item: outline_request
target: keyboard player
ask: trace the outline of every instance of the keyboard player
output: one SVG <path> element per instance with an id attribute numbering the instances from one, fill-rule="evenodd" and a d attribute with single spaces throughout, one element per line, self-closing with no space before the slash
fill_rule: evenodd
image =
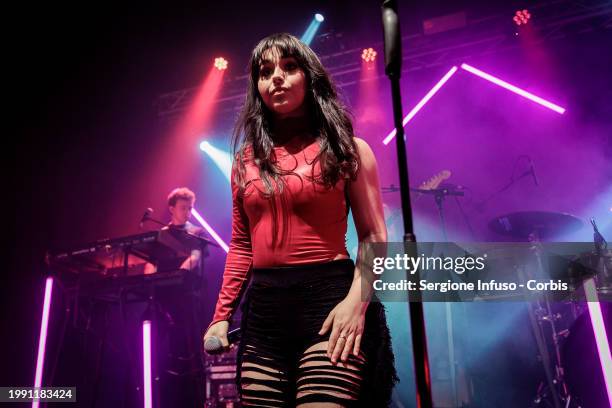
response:
<path id="1" fill-rule="evenodd" d="M 205 233 L 203 229 L 192 224 L 189 221 L 196 198 L 194 192 L 184 186 L 173 190 L 169 194 L 167 200 L 171 220 L 169 224 L 161 229 L 164 230 L 170 230 L 171 233 L 182 234 L 186 232 L 199 237 L 204 237 Z M 163 272 L 181 269 L 194 271 L 200 267 L 203 252 L 199 249 L 193 249 L 189 257 L 162 261 L 156 265 L 146 263 L 144 274 L 151 274 L 157 272 Z"/>

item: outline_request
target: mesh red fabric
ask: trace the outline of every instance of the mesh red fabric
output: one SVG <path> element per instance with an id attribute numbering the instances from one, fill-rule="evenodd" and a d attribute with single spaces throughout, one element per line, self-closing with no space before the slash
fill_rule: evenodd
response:
<path id="1" fill-rule="evenodd" d="M 271 197 L 266 196 L 265 189 L 257 168 L 247 153 L 245 161 L 246 173 L 244 190 L 238 189 L 232 172 L 232 195 L 233 201 L 232 224 L 232 237 L 224 271 L 223 282 L 212 324 L 218 321 L 230 319 L 248 280 L 251 268 L 258 268 L 328 262 L 342 255 L 348 257 L 345 240 L 347 227 L 347 215 L 343 180 L 338 182 L 334 188 L 329 189 L 314 181 L 320 174 L 320 164 L 315 159 L 320 147 L 317 140 L 301 150 L 275 146 L 274 151 L 278 167 L 291 173 L 282 176 L 284 183 L 283 191 Z"/>

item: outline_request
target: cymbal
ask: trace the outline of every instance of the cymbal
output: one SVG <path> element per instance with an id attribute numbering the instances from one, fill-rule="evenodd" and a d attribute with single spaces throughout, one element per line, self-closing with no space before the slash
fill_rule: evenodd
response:
<path id="1" fill-rule="evenodd" d="M 583 221 L 576 217 L 569 214 L 543 211 L 524 211 L 506 214 L 499 216 L 491 220 L 488 224 L 489 229 L 498 234 L 526 240 L 534 233 L 539 239 L 548 239 L 559 235 L 576 231 L 582 228 L 584 225 Z"/>

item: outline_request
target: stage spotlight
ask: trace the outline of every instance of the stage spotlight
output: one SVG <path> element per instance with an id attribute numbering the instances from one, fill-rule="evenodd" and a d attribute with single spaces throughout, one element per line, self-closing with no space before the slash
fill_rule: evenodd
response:
<path id="1" fill-rule="evenodd" d="M 363 50 L 361 57 L 365 62 L 373 62 L 375 59 L 377 54 L 375 50 L 372 48 L 368 48 Z"/>
<path id="2" fill-rule="evenodd" d="M 516 11 L 515 16 L 514 14 L 513 20 L 518 26 L 527 24 L 531 17 L 531 15 L 527 9 L 522 9 L 524 10 L 520 10 Z"/>
<path id="3" fill-rule="evenodd" d="M 309 24 L 306 30 L 300 38 L 301 41 L 308 45 L 311 43 L 319 27 L 324 20 L 324 17 L 320 14 L 316 14 Z"/>
<path id="4" fill-rule="evenodd" d="M 221 70 L 226 70 L 228 65 L 228 61 L 221 57 L 215 58 L 214 65 L 218 70 L 223 71 Z"/>
<path id="5" fill-rule="evenodd" d="M 200 143 L 199 148 L 208 155 L 222 172 L 229 184 L 231 175 L 232 161 L 232 155 L 228 152 L 213 146 L 208 141 L 204 141 Z"/>

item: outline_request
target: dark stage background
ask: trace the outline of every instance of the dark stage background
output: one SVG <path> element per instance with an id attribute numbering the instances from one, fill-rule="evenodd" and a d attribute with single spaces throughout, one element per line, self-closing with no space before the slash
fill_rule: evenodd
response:
<path id="1" fill-rule="evenodd" d="M 379 1 L 341 1 L 168 3 L 13 5 L 3 18 L 11 23 L 4 38 L 5 92 L 6 104 L 5 197 L 8 228 L 4 241 L 7 254 L 2 283 L 0 386 L 25 385 L 33 383 L 45 269 L 45 250 L 138 232 L 138 222 L 145 207 L 154 207 L 157 217 L 167 219 L 164 198 L 172 186 L 189 185 L 198 193 L 197 207 L 229 242 L 230 196 L 212 163 L 202 158 L 191 173 L 176 179 L 161 176 L 175 170 L 167 152 L 172 126 L 158 118 L 156 101 L 160 94 L 201 84 L 215 56 L 222 55 L 230 61 L 231 76 L 243 75 L 250 50 L 260 38 L 277 31 L 301 35 L 316 11 L 326 16 L 321 31 L 333 29 L 365 47 L 382 39 Z M 459 183 L 474 186 L 474 194 L 482 199 L 508 179 L 515 157 L 525 152 L 533 156 L 541 171 L 540 190 L 526 182 L 473 217 L 477 240 L 490 240 L 484 222 L 497 214 L 523 208 L 570 212 L 582 218 L 601 213 L 602 232 L 612 241 L 612 210 L 612 192 L 611 30 L 607 29 L 585 30 L 542 42 L 547 64 L 540 59 L 530 66 L 528 52 L 518 46 L 466 61 L 504 74 L 524 86 L 548 96 L 569 110 L 562 123 L 547 113 L 530 114 L 531 105 L 519 101 L 513 112 L 491 106 L 490 100 L 498 97 L 503 107 L 514 103 L 514 97 L 498 94 L 465 76 L 453 79 L 437 111 L 423 111 L 423 121 L 414 121 L 411 171 L 416 185 L 444 167 L 435 162 L 442 156 L 457 172 Z M 495 331 L 496 343 L 483 334 L 467 346 L 483 350 L 472 357 L 478 381 L 494 377 L 483 361 L 496 361 L 499 367 L 514 369 L 488 384 L 476 383 L 480 390 L 490 390 L 484 401 L 503 399 L 523 403 L 537 384 L 537 363 L 530 359 L 528 332 L 512 336 L 523 312 L 482 308 L 465 320 L 474 324 L 496 321 L 499 312 L 506 317 L 500 326 L 478 329 Z M 404 2 L 400 7 L 403 34 L 420 33 L 423 19 L 466 10 L 471 19 L 508 12 L 539 2 L 499 1 Z M 356 125 L 380 158 L 387 150 L 390 160 L 380 161 L 382 185 L 397 184 L 394 156 L 378 142 L 392 128 L 387 80 L 379 80 L 380 122 Z M 449 69 L 445 64 L 404 74 L 405 113 Z M 205 325 L 209 321 L 219 288 L 225 252 L 212 248 L 206 272 L 206 301 L 202 311 Z M 420 236 L 433 240 L 440 239 L 435 208 L 421 199 L 415 209 Z M 414 392 L 406 334 L 399 334 L 393 339 L 404 348 L 401 399 L 405 406 L 412 406 Z M 471 238 L 461 216 L 453 206 L 448 215 L 452 239 Z M 226 144 L 233 113 L 225 113 L 221 122 L 214 125 L 214 140 Z M 58 369 L 59 378 L 69 379 L 71 369 L 81 364 L 78 355 L 70 355 Z M 360 109 L 358 92 L 351 86 L 343 89 L 352 108 Z M 588 227 L 571 239 L 591 240 Z M 397 208 L 397 199 L 386 195 L 385 203 Z M 404 53 L 410 53 L 410 43 L 404 45 Z M 474 139 L 461 139 L 469 133 Z"/>

